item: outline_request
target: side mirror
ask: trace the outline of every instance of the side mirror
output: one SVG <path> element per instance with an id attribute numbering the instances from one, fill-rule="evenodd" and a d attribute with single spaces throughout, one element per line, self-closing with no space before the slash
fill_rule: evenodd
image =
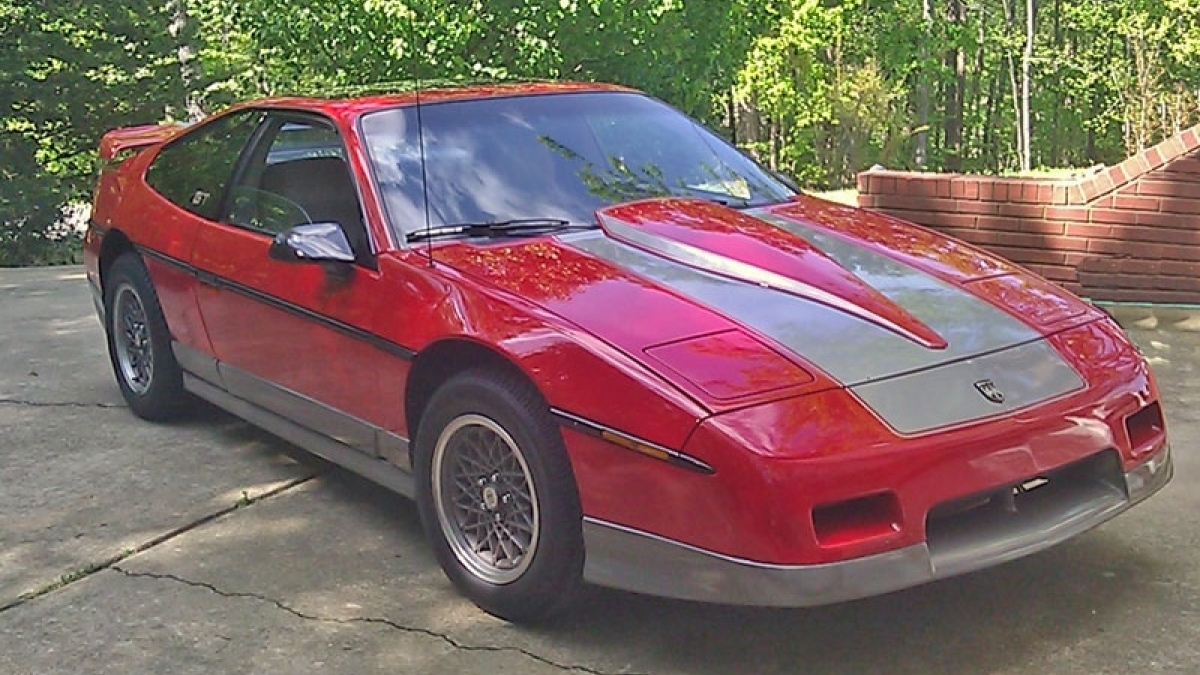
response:
<path id="1" fill-rule="evenodd" d="M 311 263 L 353 263 L 356 257 L 341 225 L 334 222 L 324 222 L 298 225 L 276 235 L 269 248 L 268 254 L 271 259 L 284 262 Z"/>

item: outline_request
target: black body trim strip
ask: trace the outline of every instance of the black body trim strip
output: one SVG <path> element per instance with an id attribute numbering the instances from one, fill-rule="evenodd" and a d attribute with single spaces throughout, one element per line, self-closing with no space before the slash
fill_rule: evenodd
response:
<path id="1" fill-rule="evenodd" d="M 312 310 L 281 299 L 240 283 L 200 269 L 185 262 L 138 244 L 137 249 L 140 253 L 163 263 L 180 269 L 196 277 L 201 283 L 220 289 L 226 289 L 275 308 L 318 323 L 356 339 L 361 340 L 387 353 L 406 360 L 412 360 L 416 354 L 414 350 L 395 343 L 376 334 Z"/>
<path id="2" fill-rule="evenodd" d="M 562 425 L 600 439 L 627 450 L 662 461 L 680 468 L 707 475 L 716 474 L 715 469 L 706 462 L 686 454 L 587 419 L 560 409 L 551 407 L 550 412 Z"/>
<path id="3" fill-rule="evenodd" d="M 142 245 L 135 244 L 134 247 L 139 253 L 175 268 L 186 272 L 194 276 L 201 277 L 204 273 L 197 268 L 180 260 L 149 248 Z"/>

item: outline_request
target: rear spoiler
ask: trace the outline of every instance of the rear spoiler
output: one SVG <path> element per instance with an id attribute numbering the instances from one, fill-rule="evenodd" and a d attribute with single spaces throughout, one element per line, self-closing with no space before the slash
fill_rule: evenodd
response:
<path id="1" fill-rule="evenodd" d="M 99 157 L 101 161 L 106 163 L 119 160 L 130 151 L 166 140 L 186 126 L 178 123 L 165 125 L 147 125 L 119 128 L 106 132 L 100 141 L 99 152 Z"/>

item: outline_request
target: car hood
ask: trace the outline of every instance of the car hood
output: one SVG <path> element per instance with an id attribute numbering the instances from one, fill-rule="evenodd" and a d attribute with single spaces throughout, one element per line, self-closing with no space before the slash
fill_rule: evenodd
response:
<path id="1" fill-rule="evenodd" d="M 864 398 L 890 399 L 902 394 L 891 381 L 903 379 L 911 386 L 941 386 L 946 378 L 974 377 L 983 362 L 986 371 L 1012 369 L 1014 363 L 1036 362 L 1036 381 L 1010 382 L 1010 390 L 1030 389 L 1011 403 L 1067 392 L 1082 383 L 1072 368 L 1042 339 L 1048 335 L 1096 318 L 1095 310 L 1066 292 L 998 258 L 928 230 L 872 213 L 805 197 L 783 205 L 740 211 L 702 200 L 664 199 L 620 204 L 597 212 L 601 230 L 509 244 L 478 246 L 462 244 L 441 249 L 438 260 L 522 296 L 655 366 L 654 355 L 664 347 L 732 331 L 748 334 L 807 369 L 815 369 Z M 955 363 L 973 366 L 967 373 L 954 370 Z"/>

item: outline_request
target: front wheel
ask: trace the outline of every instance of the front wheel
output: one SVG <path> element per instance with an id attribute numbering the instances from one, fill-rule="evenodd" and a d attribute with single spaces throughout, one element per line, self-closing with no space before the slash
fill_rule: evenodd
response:
<path id="1" fill-rule="evenodd" d="M 111 363 L 123 397 L 136 415 L 149 420 L 162 420 L 176 415 L 186 402 L 181 371 L 172 352 L 168 329 L 152 282 L 140 258 L 134 253 L 125 253 L 115 260 L 106 275 L 104 293 L 107 342 Z"/>
<path id="2" fill-rule="evenodd" d="M 417 497 L 423 524 L 440 565 L 458 590 L 486 611 L 509 621 L 536 621 L 565 608 L 581 584 L 583 560 L 582 515 L 574 477 L 561 438 L 544 401 L 530 385 L 516 376 L 474 371 L 451 379 L 436 392 L 419 426 L 416 445 Z"/>

